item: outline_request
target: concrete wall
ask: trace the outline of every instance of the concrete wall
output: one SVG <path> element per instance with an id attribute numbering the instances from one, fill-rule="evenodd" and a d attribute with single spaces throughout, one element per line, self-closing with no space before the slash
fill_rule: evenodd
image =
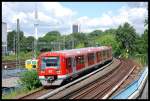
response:
<path id="1" fill-rule="evenodd" d="M 110 99 L 136 99 L 142 94 L 143 96 L 142 92 L 143 93 L 147 96 L 148 95 L 148 91 L 145 91 L 145 93 L 143 92 L 142 91 L 144 87 L 148 77 L 148 67 L 145 67 L 143 71 L 140 73 L 139 74 L 139 78 L 131 83 L 131 84 L 117 94 Z M 146 99 L 146 98 L 141 97 L 141 98 Z"/>

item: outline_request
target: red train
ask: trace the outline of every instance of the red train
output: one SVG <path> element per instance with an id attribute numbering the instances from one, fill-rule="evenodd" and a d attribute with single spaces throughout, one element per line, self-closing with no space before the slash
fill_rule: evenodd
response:
<path id="1" fill-rule="evenodd" d="M 43 86 L 56 85 L 60 85 L 66 80 L 68 80 L 75 77 L 79 74 L 82 74 L 83 72 L 95 67 L 99 67 L 97 66 L 104 63 L 107 61 L 113 60 L 112 59 L 112 48 L 107 46 L 102 46 L 100 47 L 94 47 L 75 49 L 69 50 L 65 50 L 50 52 L 46 52 L 41 54 L 38 58 L 38 66 L 37 70 L 38 72 L 39 78 Z"/>

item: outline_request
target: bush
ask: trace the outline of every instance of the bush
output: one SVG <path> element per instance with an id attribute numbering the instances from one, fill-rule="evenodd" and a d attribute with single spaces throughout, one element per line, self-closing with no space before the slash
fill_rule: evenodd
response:
<path id="1" fill-rule="evenodd" d="M 20 74 L 21 77 L 19 81 L 19 84 L 22 84 L 20 85 L 28 89 L 29 90 L 33 89 L 38 88 L 42 85 L 39 79 L 38 78 L 37 72 L 35 70 L 31 70 L 31 71 L 24 72 Z"/>
<path id="2" fill-rule="evenodd" d="M 133 58 L 131 59 L 138 61 L 139 64 L 143 67 L 148 65 L 148 58 L 147 54 L 134 54 L 131 56 L 129 56 Z"/>

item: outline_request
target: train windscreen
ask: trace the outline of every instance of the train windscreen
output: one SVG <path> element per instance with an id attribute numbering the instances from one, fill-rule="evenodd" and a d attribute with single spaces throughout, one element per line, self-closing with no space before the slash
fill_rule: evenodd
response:
<path id="1" fill-rule="evenodd" d="M 51 68 L 58 68 L 60 64 L 60 62 L 59 57 L 46 57 L 42 59 L 42 69 L 46 68 L 44 67 Z"/>

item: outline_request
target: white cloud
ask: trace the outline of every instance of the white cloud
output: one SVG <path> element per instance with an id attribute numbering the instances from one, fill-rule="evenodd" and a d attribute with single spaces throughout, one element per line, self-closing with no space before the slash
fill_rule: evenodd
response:
<path id="1" fill-rule="evenodd" d="M 148 15 L 148 12 L 146 8 L 142 7 L 131 7 L 133 8 L 125 6 L 116 11 L 118 13 L 114 14 L 113 15 L 112 11 L 104 13 L 104 14 L 101 15 L 103 16 L 92 18 L 90 18 L 86 16 L 81 17 L 76 20 L 76 22 L 82 25 L 81 30 L 81 31 L 85 31 L 89 32 L 93 29 L 98 29 L 105 30 L 111 28 L 116 28 L 120 25 L 121 25 L 126 22 L 127 22 L 136 29 L 137 32 L 141 34 L 144 32 L 144 21 L 145 17 L 149 16 Z"/>
<path id="2" fill-rule="evenodd" d="M 63 34 L 68 34 L 72 32 L 72 24 L 75 23 L 79 23 L 81 26 L 81 31 L 86 32 L 90 32 L 97 29 L 104 30 L 111 28 L 116 28 L 121 24 L 125 22 L 127 22 L 134 26 L 137 32 L 142 33 L 143 33 L 144 29 L 144 20 L 148 15 L 147 7 L 143 6 L 146 3 L 139 3 L 141 4 L 136 3 L 136 5 L 133 3 L 116 10 L 115 13 L 111 10 L 101 14 L 103 16 L 95 17 L 91 18 L 85 15 L 77 18 L 75 17 L 78 13 L 70 8 L 64 7 L 61 3 L 57 2 L 37 2 L 38 12 L 39 25 L 38 29 L 39 33 L 38 35 L 43 37 L 43 33 L 45 33 L 49 31 L 56 30 L 60 31 Z M 20 20 L 20 24 L 21 30 L 22 30 L 27 33 L 24 35 L 29 35 L 29 33 L 34 33 L 34 15 L 35 3 L 33 2 L 2 2 L 2 21 L 6 22 L 9 26 L 9 30 L 16 29 L 16 19 L 19 18 Z M 136 6 L 139 5 L 141 6 Z"/>
<path id="3" fill-rule="evenodd" d="M 25 31 L 27 33 L 31 33 L 33 31 L 34 34 L 34 21 L 35 21 L 34 17 L 35 3 L 33 2 L 3 2 L 2 5 L 2 21 L 6 22 L 7 24 L 11 26 L 9 29 L 10 30 L 15 29 L 16 27 L 16 21 L 18 17 L 20 21 L 20 27 L 22 28 L 21 30 Z M 72 25 L 72 15 L 73 17 L 76 13 L 77 12 L 73 11 L 72 10 L 61 5 L 61 3 L 55 2 L 39 2 L 37 3 L 38 13 L 38 21 L 40 26 L 46 26 L 51 27 L 44 30 L 48 31 L 52 31 L 51 30 L 52 27 L 57 25 L 62 26 L 62 25 L 68 27 L 69 31 L 70 25 L 71 23 Z M 39 26 L 39 30 L 40 32 L 40 28 Z M 40 33 L 39 36 L 41 36 Z"/>
<path id="4" fill-rule="evenodd" d="M 111 17 L 112 16 L 110 16 L 107 14 L 103 14 L 102 17 L 100 17 L 99 21 L 101 26 L 112 26 L 113 25 L 113 21 Z"/>
<path id="5" fill-rule="evenodd" d="M 53 14 L 54 17 L 59 17 L 57 18 L 61 17 L 72 16 L 76 14 L 76 12 L 71 10 L 71 9 L 64 7 L 59 3 L 57 2 L 44 2 L 43 4 L 42 2 L 42 6 L 46 9 L 44 10 L 52 12 L 49 14 Z"/>
<path id="6" fill-rule="evenodd" d="M 21 22 L 26 23 L 27 23 L 27 15 L 25 13 L 21 12 L 20 11 L 17 15 L 13 15 L 12 18 L 12 23 L 16 23 L 16 21 L 18 18 Z"/>

